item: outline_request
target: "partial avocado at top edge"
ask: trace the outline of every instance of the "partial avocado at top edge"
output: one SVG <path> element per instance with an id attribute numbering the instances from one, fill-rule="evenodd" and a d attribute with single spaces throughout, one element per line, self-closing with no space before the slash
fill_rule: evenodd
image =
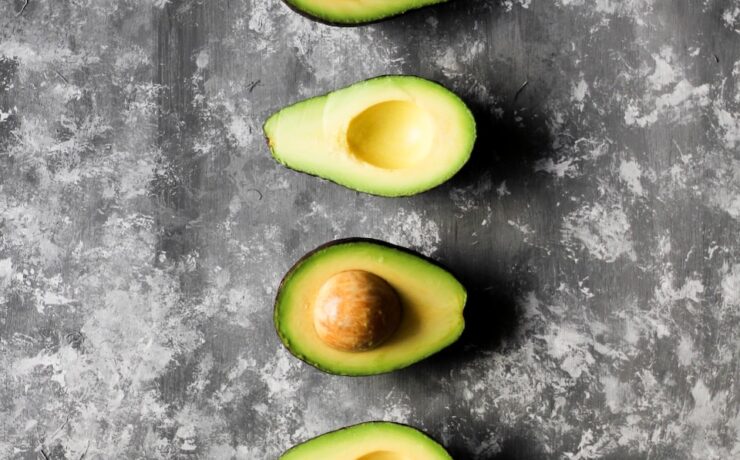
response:
<path id="1" fill-rule="evenodd" d="M 451 0 L 428 0 L 419 5 L 401 9 L 386 15 L 377 15 L 369 14 L 364 18 L 345 18 L 312 12 L 301 8 L 295 0 L 281 0 L 285 5 L 297 14 L 311 20 L 325 25 L 339 27 L 355 27 L 375 24 L 401 15 L 408 12 L 426 8 L 443 3 L 446 3 Z"/>

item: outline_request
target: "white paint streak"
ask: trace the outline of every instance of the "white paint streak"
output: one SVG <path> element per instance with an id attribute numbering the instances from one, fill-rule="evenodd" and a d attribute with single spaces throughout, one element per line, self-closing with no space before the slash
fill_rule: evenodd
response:
<path id="1" fill-rule="evenodd" d="M 13 267 L 11 258 L 6 258 L 4 259 L 0 259 L 0 288 L 4 288 L 8 286 L 12 280 L 13 274 Z M 2 299 L 2 293 L 0 293 L 0 299 Z"/>
<path id="2" fill-rule="evenodd" d="M 634 395 L 629 383 L 620 381 L 617 377 L 611 375 L 607 375 L 600 378 L 604 388 L 604 393 L 607 405 L 612 413 L 619 413 L 627 409 L 632 404 Z"/>
<path id="3" fill-rule="evenodd" d="M 641 183 L 642 171 L 639 163 L 633 160 L 622 160 L 620 164 L 619 171 L 620 179 L 626 183 L 632 193 L 638 196 L 644 196 L 644 190 Z"/>
<path id="4" fill-rule="evenodd" d="M 433 254 L 438 248 L 441 241 L 440 230 L 436 222 L 428 219 L 417 211 L 407 211 L 400 209 L 396 216 L 385 219 L 385 225 L 384 239 L 394 244 L 401 246 L 414 248 L 427 255 Z"/>
<path id="5" fill-rule="evenodd" d="M 577 173 L 577 168 L 574 164 L 574 160 L 571 158 L 565 158 L 557 162 L 550 158 L 546 158 L 537 161 L 534 166 L 534 172 L 545 172 L 554 175 L 559 178 L 567 177 L 574 177 Z"/>
<path id="6" fill-rule="evenodd" d="M 674 277 L 672 271 L 668 270 L 661 278 L 660 282 L 656 290 L 656 300 L 662 305 L 668 305 L 685 300 L 691 301 L 695 303 L 699 303 L 703 297 L 704 289 L 703 283 L 700 279 L 692 278 L 688 278 L 683 285 L 678 288 L 675 287 Z"/>
<path id="7" fill-rule="evenodd" d="M 700 427 L 708 427 L 717 422 L 726 406 L 726 393 L 721 392 L 713 396 L 701 377 L 699 378 L 690 392 L 694 400 L 694 406 L 688 418 L 689 422 Z"/>
<path id="8" fill-rule="evenodd" d="M 228 125 L 229 133 L 233 136 L 236 141 L 238 146 L 245 149 L 249 147 L 253 144 L 253 136 L 252 134 L 255 130 L 251 120 L 247 120 L 243 117 L 239 115 L 233 115 L 231 121 Z"/>
<path id="9" fill-rule="evenodd" d="M 686 367 L 691 366 L 694 361 L 695 357 L 693 342 L 689 336 L 682 336 L 677 349 L 677 355 L 678 361 L 682 366 Z"/>
<path id="10" fill-rule="evenodd" d="M 740 33 L 740 6 L 736 5 L 725 9 L 722 14 L 722 20 L 724 25 L 728 28 L 736 32 L 736 33 Z"/>
<path id="11" fill-rule="evenodd" d="M 532 0 L 503 0 L 502 5 L 507 12 L 510 12 L 514 7 L 516 5 L 526 9 L 530 7 Z"/>
<path id="12" fill-rule="evenodd" d="M 589 367 L 595 363 L 595 360 L 588 349 L 588 345 L 592 342 L 591 338 L 571 327 L 565 326 L 556 327 L 552 326 L 547 336 L 542 336 L 548 346 L 548 354 L 559 362 L 562 370 L 566 372 L 573 379 L 578 379 L 584 372 L 589 374 Z"/>
<path id="13" fill-rule="evenodd" d="M 598 203 L 592 205 L 585 205 L 568 215 L 563 226 L 563 233 L 566 238 L 577 240 L 587 249 L 591 256 L 606 262 L 614 262 L 620 257 L 625 256 L 634 261 L 636 256 L 630 236 L 630 227 L 628 219 L 622 207 L 616 204 L 605 206 Z"/>
<path id="14" fill-rule="evenodd" d="M 739 142 L 740 144 L 740 116 L 737 111 L 730 112 L 719 106 L 715 105 L 714 109 L 714 113 L 722 133 L 722 140 L 724 141 L 724 145 L 729 149 L 734 149 Z"/>
<path id="15" fill-rule="evenodd" d="M 740 263 L 733 265 L 731 268 L 727 266 L 723 267 L 723 272 L 724 274 L 721 282 L 722 296 L 724 306 L 729 309 L 730 308 L 740 309 Z M 740 311 L 738 311 L 738 316 L 740 316 Z"/>
<path id="16" fill-rule="evenodd" d="M 520 223 L 512 220 L 508 220 L 507 223 L 525 235 L 530 235 L 534 232 L 533 231 L 526 223 Z"/>
<path id="17" fill-rule="evenodd" d="M 674 67 L 675 55 L 673 49 L 669 46 L 663 46 L 659 53 L 652 56 L 655 63 L 655 67 L 653 73 L 647 77 L 653 90 L 661 90 L 665 87 L 677 81 L 679 74 Z"/>
<path id="18" fill-rule="evenodd" d="M 210 55 L 207 49 L 203 49 L 197 54 L 195 62 L 197 67 L 201 71 L 208 67 L 210 60 Z"/>
<path id="19" fill-rule="evenodd" d="M 686 122 L 694 118 L 697 114 L 698 110 L 710 104 L 709 94 L 710 88 L 709 84 L 694 86 L 685 78 L 675 85 L 672 91 L 649 100 L 645 107 L 655 107 L 650 111 L 644 111 L 632 102 L 625 111 L 625 122 L 629 125 L 647 127 L 662 119 L 667 122 Z"/>
<path id="20" fill-rule="evenodd" d="M 580 80 L 572 85 L 571 90 L 571 100 L 579 111 L 582 111 L 584 107 L 584 102 L 589 92 L 589 85 L 581 74 Z"/>

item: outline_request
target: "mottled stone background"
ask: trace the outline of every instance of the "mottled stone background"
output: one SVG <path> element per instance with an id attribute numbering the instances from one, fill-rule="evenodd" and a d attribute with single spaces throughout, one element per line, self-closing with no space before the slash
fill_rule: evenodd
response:
<path id="1" fill-rule="evenodd" d="M 740 1 L 730 0 L 458 0 L 363 28 L 330 28 L 299 17 L 277 0 L 178 1 L 158 0 L 29 0 L 0 1 L 0 459 L 273 459 L 293 444 L 336 427 L 376 419 L 406 422 L 426 430 L 448 446 L 456 459 L 740 460 Z M 369 379 L 327 376 L 297 361 L 281 347 L 271 323 L 272 300 L 281 275 L 299 256 L 322 242 L 348 236 L 376 237 L 419 250 L 449 265 L 469 287 L 468 328 L 458 345 L 408 370 Z M 479 141 L 471 163 L 449 183 L 415 198 L 390 199 L 367 196 L 282 168 L 271 159 L 261 133 L 261 121 L 279 107 L 371 76 L 406 72 L 438 80 L 463 96 L 478 116 Z"/>

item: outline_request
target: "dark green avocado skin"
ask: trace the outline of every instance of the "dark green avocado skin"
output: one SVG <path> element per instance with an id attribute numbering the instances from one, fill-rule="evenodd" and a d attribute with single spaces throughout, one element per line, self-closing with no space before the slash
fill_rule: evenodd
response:
<path id="1" fill-rule="evenodd" d="M 293 350 L 286 341 L 288 338 L 282 336 L 277 328 L 278 316 L 278 303 L 285 284 L 292 274 L 304 261 L 308 259 L 316 253 L 335 245 L 351 243 L 370 243 L 389 248 L 409 254 L 422 259 L 429 263 L 437 266 L 444 270 L 457 280 L 463 286 L 464 286 L 457 276 L 447 267 L 439 262 L 413 250 L 392 244 L 385 241 L 371 238 L 355 237 L 350 237 L 335 240 L 325 243 L 308 252 L 296 261 L 286 273 L 283 277 L 276 292 L 273 310 L 273 323 L 275 331 L 282 343 L 293 356 L 308 365 L 330 375 L 340 375 L 348 377 L 365 377 L 367 374 L 338 373 L 325 369 L 297 354 Z M 379 375 L 393 372 L 399 369 L 390 369 L 379 374 L 371 374 L 374 375 Z"/>
<path id="2" fill-rule="evenodd" d="M 287 0 L 282 0 L 282 2 L 290 9 L 301 16 L 316 22 L 330 26 L 339 27 L 355 27 L 379 23 L 410 11 L 420 10 L 434 6 L 435 4 L 428 5 L 410 10 L 368 21 L 356 22 L 342 22 L 329 20 L 315 16 L 294 6 Z M 450 0 L 441 0 L 440 3 L 444 3 Z"/>

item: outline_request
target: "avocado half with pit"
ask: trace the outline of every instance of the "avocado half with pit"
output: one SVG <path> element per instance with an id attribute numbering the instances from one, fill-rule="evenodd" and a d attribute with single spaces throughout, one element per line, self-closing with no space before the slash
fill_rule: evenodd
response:
<path id="1" fill-rule="evenodd" d="M 328 373 L 354 376 L 379 374 L 407 367 L 435 353 L 456 341 L 464 329 L 463 311 L 467 296 L 465 288 L 452 274 L 427 258 L 407 249 L 370 239 L 346 239 L 326 244 L 309 253 L 297 262 L 284 277 L 277 294 L 274 315 L 276 330 L 284 345 L 296 357 Z"/>
<path id="2" fill-rule="evenodd" d="M 428 190 L 446 181 L 459 171 L 470 157 L 476 136 L 476 125 L 473 115 L 463 101 L 453 93 L 435 82 L 412 76 L 385 76 L 366 80 L 322 96 L 311 98 L 287 107 L 272 115 L 264 124 L 264 131 L 273 156 L 278 162 L 292 169 L 324 178 L 358 191 L 385 196 L 408 196 Z"/>
<path id="3" fill-rule="evenodd" d="M 434 4 L 446 2 L 448 0 L 282 0 L 293 10 L 312 19 L 332 25 L 357 25 L 381 20 L 415 9 Z"/>
<path id="4" fill-rule="evenodd" d="M 396 460 L 411 459 L 438 460 L 453 460 L 443 446 L 422 432 L 410 426 L 389 422 L 367 422 L 327 433 L 314 438 L 297 445 L 285 452 L 278 460 Z"/>

